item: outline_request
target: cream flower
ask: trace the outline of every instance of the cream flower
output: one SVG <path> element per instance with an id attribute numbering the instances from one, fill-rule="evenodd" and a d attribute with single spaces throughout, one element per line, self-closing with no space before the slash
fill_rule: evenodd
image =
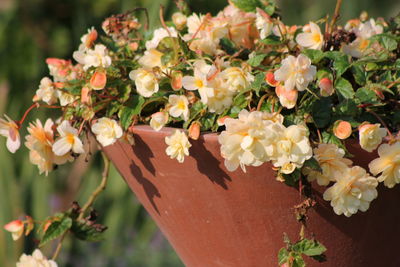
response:
<path id="1" fill-rule="evenodd" d="M 298 168 L 302 167 L 304 162 L 312 157 L 312 149 L 309 142 L 308 133 L 307 129 L 303 126 L 299 125 L 292 125 L 287 128 L 282 125 L 281 124 L 278 133 L 279 138 L 274 142 L 275 150 L 273 156 L 271 157 L 273 165 L 276 167 L 282 167 L 289 163 L 293 164 Z"/>
<path id="2" fill-rule="evenodd" d="M 274 143 L 278 138 L 280 127 L 284 127 L 270 120 L 271 116 L 265 112 L 256 111 L 250 112 L 246 110 L 242 110 L 239 114 L 238 119 L 226 118 L 224 121 L 226 128 L 219 136 L 218 140 L 221 145 L 221 154 L 225 161 L 226 168 L 230 171 L 234 171 L 240 166 L 245 173 L 246 169 L 245 166 L 259 166 L 263 163 L 269 160 L 271 155 L 275 153 Z"/>
<path id="3" fill-rule="evenodd" d="M 55 155 L 60 156 L 62 156 L 66 154 L 72 150 L 72 152 L 79 154 L 85 153 L 82 142 L 79 138 L 78 135 L 78 130 L 74 128 L 70 125 L 69 121 L 63 121 L 57 128 L 57 130 L 60 135 L 60 136 L 57 140 L 53 145 L 52 149 Z"/>
<path id="4" fill-rule="evenodd" d="M 123 134 L 123 130 L 122 129 L 115 120 L 104 117 L 100 118 L 97 122 L 92 125 L 91 129 L 92 131 L 96 136 L 97 141 L 104 147 L 105 147 L 114 143 L 118 140 L 117 139 L 121 138 Z"/>
<path id="5" fill-rule="evenodd" d="M 39 249 L 37 249 L 32 253 L 34 254 L 30 255 L 22 254 L 19 260 L 16 264 L 16 267 L 56 267 L 58 266 L 56 262 L 52 260 L 48 260 L 42 253 Z"/>
<path id="6" fill-rule="evenodd" d="M 169 115 L 168 117 L 168 113 L 164 112 L 157 112 L 151 115 L 150 126 L 156 131 L 160 131 L 168 121 Z"/>
<path id="7" fill-rule="evenodd" d="M 160 41 L 166 37 L 177 37 L 178 35 L 177 31 L 172 27 L 168 27 L 168 31 L 164 28 L 159 28 L 153 31 L 153 37 L 151 40 L 147 41 L 145 45 L 147 50 L 156 49 L 160 42 Z"/>
<path id="8" fill-rule="evenodd" d="M 369 165 L 370 172 L 375 176 L 381 173 L 381 174 L 378 178 L 379 182 L 383 182 L 386 187 L 390 188 L 394 187 L 398 183 L 400 183 L 400 140 L 395 143 L 390 145 L 388 144 L 382 144 L 378 149 L 379 158 L 372 161 Z"/>
<path id="9" fill-rule="evenodd" d="M 96 44 L 98 45 L 95 45 L 94 49 L 88 49 L 80 47 L 80 49 L 79 50 L 74 52 L 73 55 L 74 59 L 79 63 L 83 65 L 83 68 L 85 71 L 91 67 L 101 67 L 106 68 L 110 66 L 111 64 L 111 58 L 108 54 L 107 49 L 104 45 L 100 44 Z"/>
<path id="10" fill-rule="evenodd" d="M 146 50 L 143 56 L 138 60 L 139 64 L 145 68 L 150 69 L 154 68 L 155 67 L 159 67 L 162 69 L 164 69 L 166 67 L 162 65 L 162 63 L 161 59 L 163 55 L 163 53 L 155 49 L 149 49 L 151 50 Z"/>
<path id="11" fill-rule="evenodd" d="M 168 146 L 166 150 L 166 154 L 172 159 L 176 158 L 180 164 L 184 162 L 184 158 L 185 156 L 189 156 L 189 149 L 191 145 L 186 135 L 183 131 L 175 130 L 173 134 L 170 136 L 165 137 L 165 142 Z"/>
<path id="12" fill-rule="evenodd" d="M 276 95 L 278 96 L 280 104 L 284 107 L 288 109 L 290 109 L 294 108 L 297 102 L 298 96 L 298 91 L 296 90 L 286 90 L 284 86 L 278 85 L 275 89 Z"/>
<path id="13" fill-rule="evenodd" d="M 307 176 L 308 181 L 312 181 L 316 180 L 319 185 L 324 186 L 328 185 L 332 181 L 336 181 L 338 176 L 341 176 L 346 169 L 351 166 L 352 162 L 351 160 L 344 158 L 345 152 L 344 150 L 333 144 L 319 144 L 317 148 L 314 149 L 314 157 L 318 162 L 323 172 L 313 171 L 315 170 L 304 169 L 303 171 Z"/>
<path id="14" fill-rule="evenodd" d="M 244 90 L 250 86 L 250 83 L 254 81 L 254 76 L 248 72 L 241 68 L 237 67 L 229 67 L 227 68 L 221 72 L 221 77 L 229 90 L 235 93 L 238 93 Z"/>
<path id="15" fill-rule="evenodd" d="M 208 83 L 207 76 L 213 66 L 206 64 L 204 60 L 197 60 L 194 64 L 194 76 L 184 76 L 182 79 L 182 84 L 185 89 L 193 91 L 194 90 L 198 90 L 199 93 L 201 98 L 202 102 L 206 104 L 208 103 L 208 98 L 214 96 L 214 92 L 213 88 L 210 87 Z"/>
<path id="16" fill-rule="evenodd" d="M 173 117 L 177 118 L 181 116 L 183 117 L 185 121 L 188 120 L 189 116 L 189 111 L 188 104 L 189 104 L 188 100 L 185 96 L 181 95 L 170 95 L 169 98 L 169 106 L 170 106 L 169 110 L 169 114 Z"/>
<path id="17" fill-rule="evenodd" d="M 371 152 L 377 148 L 381 143 L 383 138 L 387 135 L 387 132 L 385 128 L 380 128 L 380 124 L 376 124 L 363 124 L 363 125 L 359 127 L 359 141 L 361 148 L 369 152 Z"/>
<path id="18" fill-rule="evenodd" d="M 47 77 L 44 77 L 40 82 L 39 88 L 36 92 L 36 94 L 37 98 L 34 100 L 41 100 L 45 102 L 50 105 L 56 103 L 57 99 L 57 92 L 51 79 Z"/>
<path id="19" fill-rule="evenodd" d="M 316 75 L 316 67 L 313 65 L 311 65 L 311 60 L 306 56 L 301 54 L 296 58 L 290 55 L 282 61 L 282 65 L 279 69 L 274 72 L 275 79 L 278 81 L 284 82 L 284 86 L 286 90 L 292 90 L 296 88 L 299 92 L 305 90 L 310 82 L 313 81 Z"/>
<path id="20" fill-rule="evenodd" d="M 54 165 L 60 165 L 73 160 L 73 158 L 70 154 L 66 154 L 62 156 L 56 156 L 52 150 L 52 146 L 54 142 L 54 134 L 52 128 L 54 124 L 52 120 L 48 119 L 43 126 L 39 119 L 34 123 L 30 123 L 27 129 L 29 133 L 25 138 L 26 139 L 25 146 L 30 150 L 29 154 L 31 163 L 37 165 L 39 170 L 39 174 L 45 173 L 46 176 L 52 170 Z"/>
<path id="21" fill-rule="evenodd" d="M 324 41 L 323 36 L 320 29 L 318 25 L 313 22 L 309 22 L 309 31 L 302 33 L 298 34 L 296 38 L 296 42 L 301 46 L 305 48 L 307 48 L 321 50 Z"/>
<path id="22" fill-rule="evenodd" d="M 173 22 L 177 28 L 179 30 L 183 29 L 186 25 L 187 21 L 187 17 L 183 14 L 180 12 L 175 12 L 172 16 L 172 20 Z"/>
<path id="23" fill-rule="evenodd" d="M 376 189 L 378 183 L 377 179 L 371 176 L 362 168 L 358 166 L 355 166 L 351 168 L 346 168 L 342 175 L 336 176 L 336 183 L 325 191 L 323 195 L 324 200 L 331 201 L 331 205 L 337 215 L 344 214 L 347 218 L 354 214 L 359 210 L 365 212 L 369 207 L 371 201 L 376 198 L 378 193 Z"/>
<path id="24" fill-rule="evenodd" d="M 24 223 L 20 220 L 15 220 L 10 222 L 4 226 L 4 229 L 12 234 L 12 238 L 14 241 L 19 239 L 23 234 L 24 230 Z"/>
<path id="25" fill-rule="evenodd" d="M 219 114 L 223 112 L 226 108 L 228 108 L 232 105 L 234 93 L 230 90 L 228 89 L 227 82 L 226 84 L 222 78 L 221 80 L 221 75 L 217 75 L 213 80 L 209 81 L 210 85 L 213 89 L 213 94 L 212 96 L 208 96 L 207 101 L 208 110 L 211 112 L 214 112 Z"/>
<path id="26" fill-rule="evenodd" d="M 154 93 L 158 92 L 159 88 L 158 80 L 155 74 L 151 71 L 141 68 L 139 68 L 139 69 L 131 71 L 129 75 L 130 79 L 135 81 L 136 88 L 138 93 L 143 96 L 146 97 L 151 97 Z"/>
<path id="27" fill-rule="evenodd" d="M 77 97 L 73 95 L 63 91 L 57 89 L 56 94 L 59 100 L 61 106 L 66 106 L 74 102 L 77 98 Z"/>
<path id="28" fill-rule="evenodd" d="M 5 137 L 7 138 L 6 145 L 8 150 L 12 153 L 14 153 L 19 149 L 20 145 L 20 141 L 19 126 L 11 119 L 6 115 L 4 115 L 6 119 L 6 120 L 0 118 L 0 135 Z"/>
<path id="29" fill-rule="evenodd" d="M 256 26 L 259 31 L 260 37 L 262 39 L 264 39 L 272 33 L 273 23 L 270 17 L 262 10 L 258 8 L 257 7 L 256 18 Z"/>

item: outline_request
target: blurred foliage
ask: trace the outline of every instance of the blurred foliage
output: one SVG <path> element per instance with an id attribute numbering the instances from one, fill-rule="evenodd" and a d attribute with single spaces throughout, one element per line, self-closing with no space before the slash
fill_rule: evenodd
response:
<path id="1" fill-rule="evenodd" d="M 129 10 L 139 6 L 148 8 L 152 28 L 158 27 L 159 5 L 165 6 L 166 18 L 176 10 L 173 1 L 167 0 L 0 0 L 0 114 L 5 113 L 16 119 L 20 118 L 24 111 L 31 103 L 32 97 L 42 77 L 48 75 L 48 70 L 44 60 L 49 57 L 71 58 L 72 53 L 78 46 L 81 36 L 93 25 L 99 30 L 102 20 L 107 16 Z M 154 223 L 133 196 L 115 169 L 112 169 L 110 181 L 105 191 L 94 205 L 100 213 L 99 222 L 108 226 L 105 241 L 89 245 L 80 241 L 67 239 L 58 261 L 60 266 L 97 266 L 123 266 L 178 267 L 182 264 Z M 3 137 L 0 142 L 0 226 L 27 213 L 36 219 L 42 219 L 56 211 L 67 208 L 74 199 L 82 204 L 100 181 L 101 173 L 100 156 L 96 154 L 86 163 L 84 158 L 71 165 L 63 166 L 48 176 L 39 176 L 36 167 L 30 164 L 25 147 L 12 156 L 5 148 Z M 278 0 L 284 22 L 291 24 L 299 24 L 318 19 L 333 11 L 336 1 L 298 0 Z M 390 17 L 400 10 L 400 2 L 389 0 L 352 0 L 343 2 L 341 21 L 358 16 L 364 9 L 374 16 Z M 16 242 L 12 242 L 10 234 L 0 230 L 0 262 L 3 267 L 13 266 L 22 252 L 31 253 L 35 245 L 34 235 Z M 215 14 L 226 5 L 226 0 L 191 0 L 189 5 L 193 11 L 203 13 L 210 12 Z M 46 254 L 50 256 L 55 247 L 47 246 Z M 35 111 L 34 116 L 44 117 L 43 111 Z M 34 117 L 29 115 L 28 121 Z"/>

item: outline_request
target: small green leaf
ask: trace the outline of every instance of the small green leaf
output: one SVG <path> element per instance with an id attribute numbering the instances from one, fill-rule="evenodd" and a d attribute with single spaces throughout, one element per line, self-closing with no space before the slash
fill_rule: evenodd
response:
<path id="1" fill-rule="evenodd" d="M 332 106 L 331 99 L 328 97 L 322 97 L 322 98 L 314 102 L 311 113 L 313 120 L 317 127 L 318 128 L 322 128 L 326 127 L 329 123 L 331 119 L 332 108 L 330 107 Z"/>
<path id="2" fill-rule="evenodd" d="M 345 147 L 340 139 L 336 137 L 333 133 L 327 132 L 323 132 L 322 135 L 323 143 L 327 143 L 327 144 L 331 143 L 332 144 L 336 144 L 338 147 L 346 149 L 345 148 Z"/>
<path id="3" fill-rule="evenodd" d="M 378 34 L 371 37 L 370 40 L 373 41 L 377 41 L 386 49 L 390 51 L 392 51 L 396 49 L 398 45 L 397 40 L 396 42 L 396 37 L 388 33 L 381 33 L 383 34 Z"/>
<path id="4" fill-rule="evenodd" d="M 361 103 L 376 103 L 378 100 L 376 93 L 368 88 L 363 87 L 361 88 L 360 88 L 356 91 L 355 96 Z"/>
<path id="5" fill-rule="evenodd" d="M 280 37 L 275 35 L 270 35 L 265 38 L 266 39 L 261 40 L 262 43 L 266 45 L 278 45 L 282 44 L 282 41 Z"/>
<path id="6" fill-rule="evenodd" d="M 145 99 L 141 96 L 137 95 L 133 95 L 129 101 L 126 104 L 120 111 L 118 115 L 120 119 L 121 125 L 125 130 L 131 125 L 132 121 L 134 115 L 138 115 L 141 111 L 142 107 L 145 102 Z"/>
<path id="7" fill-rule="evenodd" d="M 329 51 L 324 53 L 326 57 L 332 60 L 333 60 L 333 68 L 336 72 L 336 76 L 338 77 L 342 75 L 351 65 L 349 62 L 348 56 L 345 54 L 341 52 L 337 51 Z"/>
<path id="8" fill-rule="evenodd" d="M 324 246 L 316 240 L 303 239 L 294 244 L 293 246 L 293 250 L 300 253 L 304 254 L 308 256 L 314 256 L 323 254 L 326 250 L 325 246 Z"/>
<path id="9" fill-rule="evenodd" d="M 319 172 L 323 172 L 322 171 L 321 167 L 318 161 L 313 157 L 311 157 L 311 158 L 305 161 L 303 165 L 304 168 L 308 168 Z"/>
<path id="10" fill-rule="evenodd" d="M 71 228 L 72 224 L 72 219 L 69 217 L 65 216 L 61 218 L 59 219 L 61 220 L 53 221 L 46 231 L 41 241 L 40 242 L 39 246 L 42 246 L 51 241 L 61 236 L 62 235 Z"/>
<path id="11" fill-rule="evenodd" d="M 341 95 L 346 99 L 353 98 L 355 93 L 351 84 L 349 81 L 341 77 L 340 77 L 336 79 L 335 84 L 335 88 L 339 93 Z"/>
<path id="12" fill-rule="evenodd" d="M 255 78 L 251 85 L 251 88 L 256 92 L 258 96 L 260 91 L 263 85 L 265 76 L 264 73 L 259 73 L 257 74 L 256 74 Z"/>
<path id="13" fill-rule="evenodd" d="M 262 8 L 263 5 L 262 5 L 261 1 L 257 0 L 232 0 L 233 4 L 240 9 L 247 12 L 253 12 L 255 11 L 257 7 Z"/>
<path id="14" fill-rule="evenodd" d="M 71 229 L 71 232 L 79 239 L 84 241 L 95 242 L 100 241 L 104 239 L 103 234 L 107 227 L 103 225 L 94 223 L 90 224 L 86 221 L 82 222 L 75 221 Z"/>
<path id="15" fill-rule="evenodd" d="M 220 45 L 223 50 L 227 52 L 227 54 L 232 55 L 236 52 L 237 52 L 237 49 L 235 43 L 233 43 L 230 39 L 223 37 L 225 38 L 220 39 Z"/>
<path id="16" fill-rule="evenodd" d="M 258 54 L 260 55 L 256 55 L 248 60 L 248 64 L 252 66 L 252 67 L 256 67 L 260 65 L 266 56 L 266 54 Z"/>
<path id="17" fill-rule="evenodd" d="M 279 250 L 278 257 L 278 264 L 281 265 L 287 262 L 288 260 L 289 253 L 287 249 L 286 248 L 282 248 Z"/>
<path id="18" fill-rule="evenodd" d="M 367 73 L 362 65 L 358 64 L 357 65 L 353 65 L 351 68 L 351 70 L 354 76 L 355 80 L 360 86 L 364 86 L 366 84 L 367 78 Z"/>
<path id="19" fill-rule="evenodd" d="M 324 53 L 320 50 L 310 49 L 306 49 L 302 51 L 303 54 L 307 56 L 311 60 L 313 64 L 317 64 L 324 56 Z"/>
<path id="20" fill-rule="evenodd" d="M 295 169 L 292 173 L 288 174 L 283 174 L 282 172 L 282 175 L 285 181 L 285 185 L 286 184 L 289 186 L 296 187 L 298 182 L 299 181 L 301 177 L 301 173 L 299 169 Z"/>

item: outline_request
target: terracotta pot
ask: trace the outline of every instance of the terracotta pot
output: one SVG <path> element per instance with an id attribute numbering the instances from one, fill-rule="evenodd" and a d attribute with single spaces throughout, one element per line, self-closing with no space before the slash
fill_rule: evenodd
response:
<path id="1" fill-rule="evenodd" d="M 294 219 L 293 206 L 301 201 L 297 190 L 277 181 L 269 163 L 256 168 L 248 168 L 247 174 L 241 171 L 229 172 L 224 167 L 216 134 L 203 134 L 198 141 L 191 140 L 190 156 L 181 164 L 166 155 L 164 138 L 171 133 L 172 129 L 165 128 L 158 133 L 146 126 L 136 126 L 135 131 L 135 145 L 131 146 L 120 142 L 104 149 L 137 197 L 147 210 L 175 249 L 187 267 L 208 267 L 221 266 L 244 267 L 277 266 L 277 253 L 283 245 L 283 233 L 286 232 L 292 240 L 297 240 L 300 225 Z M 400 258 L 397 254 L 400 234 L 400 213 L 398 207 L 400 200 L 399 186 L 389 190 L 380 185 L 378 199 L 373 201 L 367 213 L 360 212 L 350 218 L 335 215 L 329 203 L 322 200 L 322 193 L 317 190 L 318 206 L 309 213 L 308 233 L 313 233 L 327 248 L 327 262 L 322 264 L 309 260 L 309 266 L 360 267 L 400 266 Z M 357 144 L 349 144 L 349 150 L 356 155 L 353 162 L 364 167 L 376 156 L 362 151 Z"/>

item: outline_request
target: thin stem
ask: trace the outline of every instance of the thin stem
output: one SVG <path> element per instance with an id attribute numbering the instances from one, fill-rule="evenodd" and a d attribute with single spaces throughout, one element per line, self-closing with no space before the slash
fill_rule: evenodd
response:
<path id="1" fill-rule="evenodd" d="M 66 232 L 61 236 L 59 240 L 55 251 L 52 257 L 52 260 L 55 260 L 58 256 L 61 250 L 63 241 L 65 237 L 68 232 L 68 231 Z"/>
<path id="2" fill-rule="evenodd" d="M 79 215 L 78 220 L 82 220 L 87 209 L 92 206 L 94 202 L 100 193 L 105 189 L 107 182 L 109 174 L 110 164 L 110 162 L 106 155 L 102 152 L 101 151 L 102 158 L 103 156 L 104 165 L 104 169 L 102 175 L 102 180 L 99 186 L 92 193 L 87 201 L 82 208 Z"/>
<path id="3" fill-rule="evenodd" d="M 339 15 L 341 4 L 342 4 L 342 0 L 337 0 L 335 9 L 333 17 L 331 22 L 329 34 L 330 32 L 331 34 L 336 23 L 338 18 L 339 18 L 340 14 Z"/>
<path id="4" fill-rule="evenodd" d="M 17 121 L 18 126 L 20 127 L 23 123 L 27 116 L 29 114 L 32 109 L 36 107 L 37 109 L 40 106 L 39 103 L 35 103 L 31 105 L 25 112 L 23 116 L 20 121 Z"/>
<path id="5" fill-rule="evenodd" d="M 160 21 L 163 27 L 167 32 L 170 38 L 171 37 L 172 37 L 171 33 L 165 22 L 163 12 L 164 14 L 164 6 L 162 5 L 160 5 L 159 15 Z"/>

